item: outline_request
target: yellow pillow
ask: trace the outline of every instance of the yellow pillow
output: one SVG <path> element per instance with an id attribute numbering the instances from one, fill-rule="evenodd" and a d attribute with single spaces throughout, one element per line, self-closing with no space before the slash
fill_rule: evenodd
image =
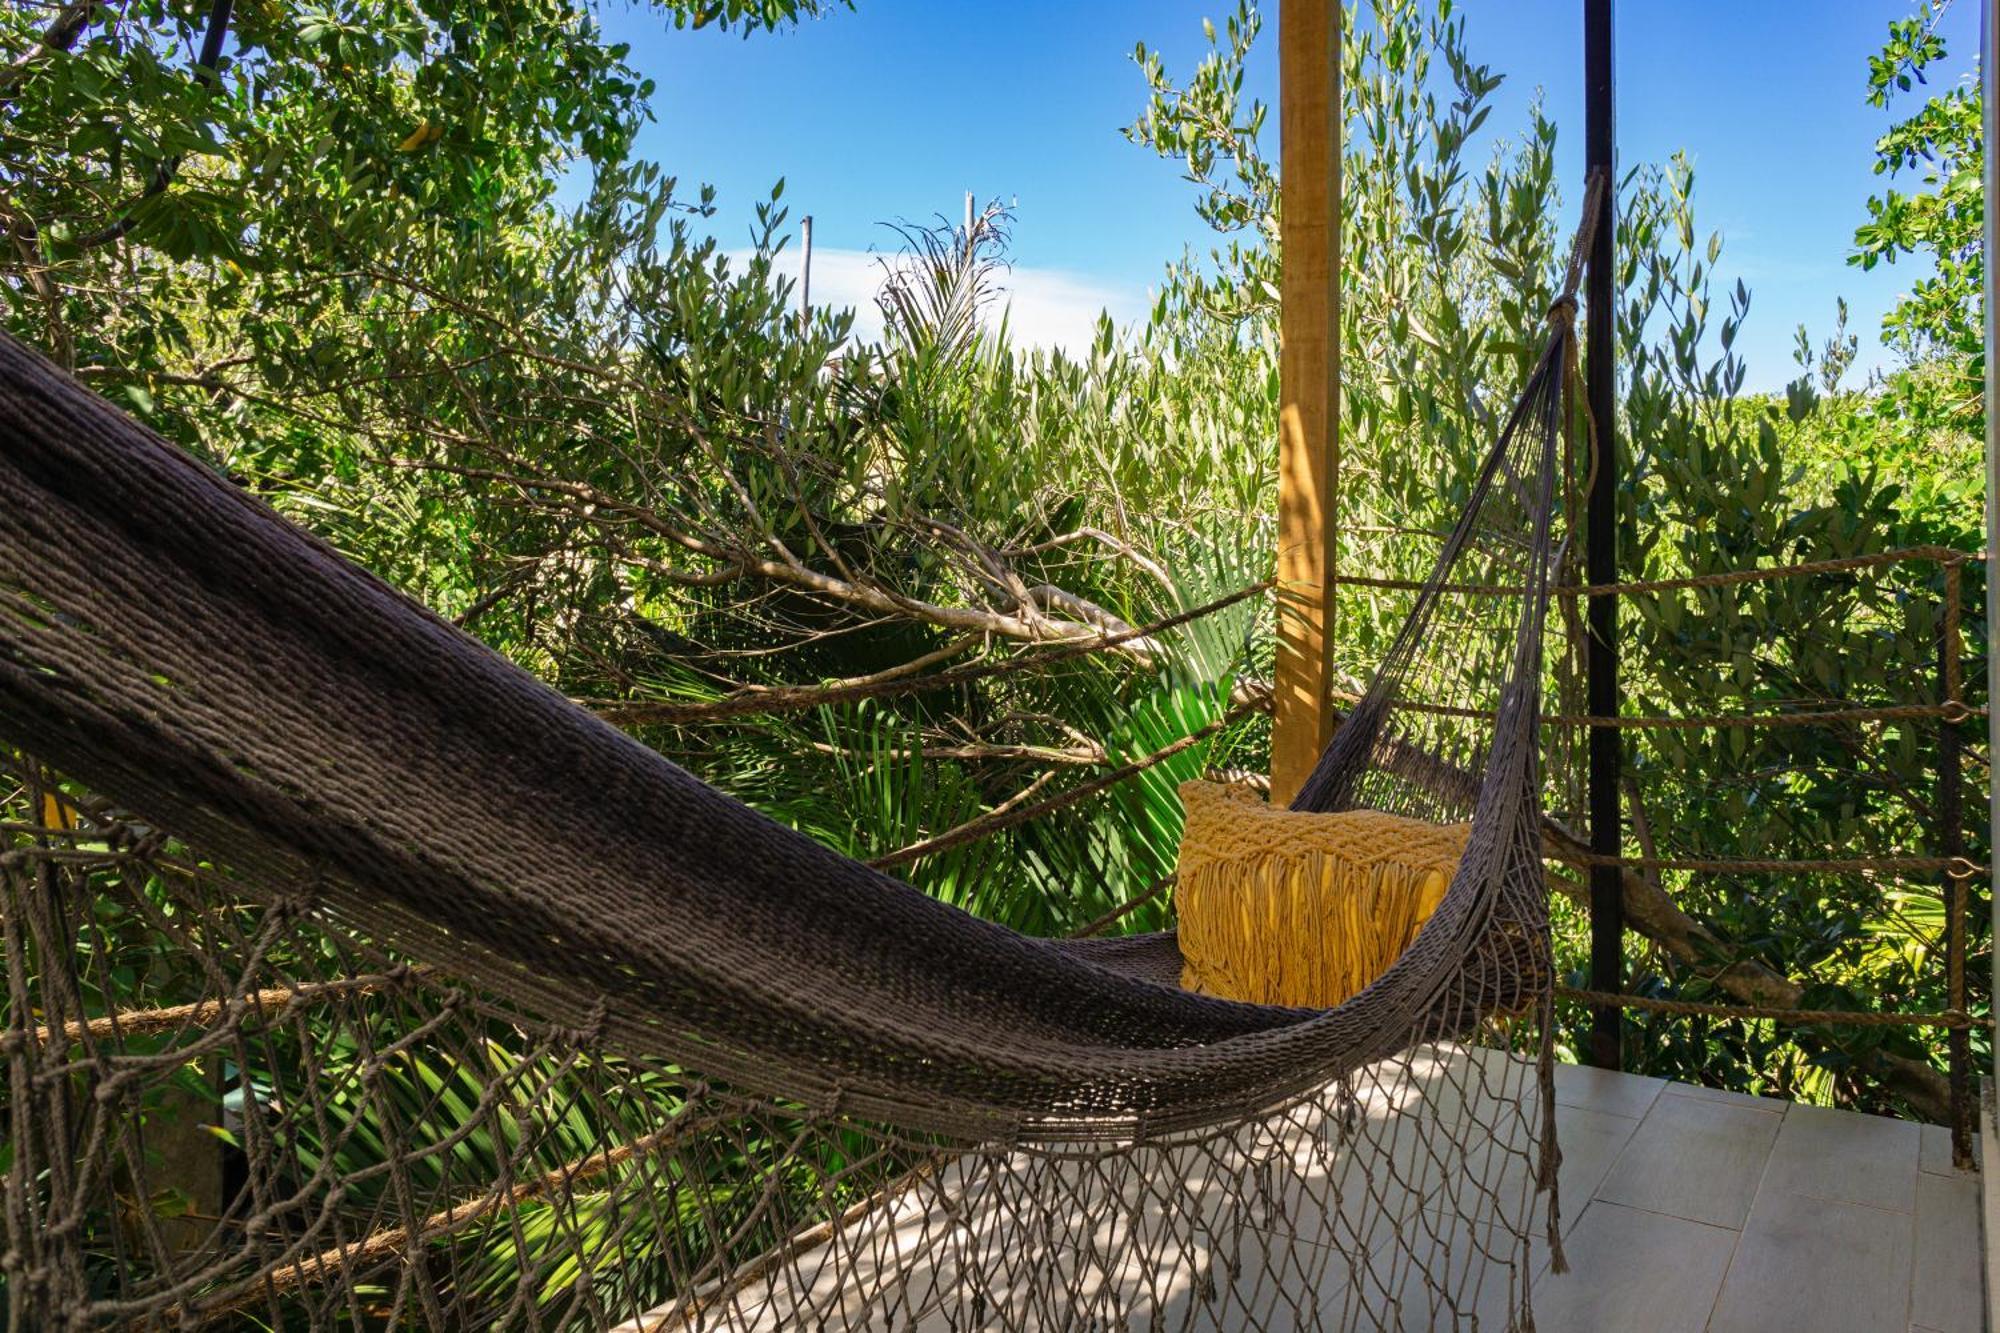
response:
<path id="1" fill-rule="evenodd" d="M 1311 815 L 1273 807 L 1247 789 L 1196 781 L 1179 787 L 1187 814 L 1175 889 L 1184 988 L 1237 1000 L 1312 1007 L 1334 1007 L 1366 987 L 1406 949 L 1442 900 L 1462 854 L 1470 825 L 1438 825 L 1370 810 Z"/>

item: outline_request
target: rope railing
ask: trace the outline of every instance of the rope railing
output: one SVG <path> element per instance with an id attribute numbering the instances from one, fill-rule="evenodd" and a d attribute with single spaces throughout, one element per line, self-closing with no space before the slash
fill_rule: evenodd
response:
<path id="1" fill-rule="evenodd" d="M 1586 598 L 1599 595 L 1632 595 L 1733 586 L 1808 575 L 1850 572 L 1908 562 L 1931 562 L 1951 568 L 1989 560 L 1989 552 L 1925 545 L 1860 555 L 1699 575 L 1596 584 L 1563 584 L 1550 586 L 1549 595 L 1565 598 Z M 1333 574 L 1326 581 L 1334 585 L 1393 591 L 1422 591 L 1427 585 L 1423 581 L 1383 576 Z M 1528 590 L 1522 585 L 1461 583 L 1438 584 L 1437 592 L 1457 595 L 1501 597 L 1522 595 Z"/>
<path id="2" fill-rule="evenodd" d="M 1899 1026 L 1989 1030 L 1995 1026 L 1994 1019 L 1952 1010 L 1931 1013 L 1913 1012 L 1812 1009 L 1720 1004 L 1677 1000 L 1619 992 L 1606 992 L 1559 985 L 1554 989 L 1557 999 L 1589 1005 L 1617 1007 L 1678 1016 L 1714 1017 L 1729 1020 L 1762 1020 L 1804 1026 L 1895 1027 Z"/>
<path id="3" fill-rule="evenodd" d="M 1828 1010 L 1754 1004 L 1721 1004 L 1558 985 L 1556 996 L 1569 1003 L 1669 1017 L 1771 1022 L 1791 1027 L 1938 1028 L 1948 1033 L 1949 1118 L 1955 1161 L 1970 1164 L 1972 1113 L 1968 1033 L 1995 1027 L 1992 1018 L 1970 1014 L 1964 962 L 1969 882 L 1989 870 L 1962 854 L 1962 806 L 1957 797 L 1962 724 L 1988 716 L 1988 708 L 1965 700 L 1961 629 L 1964 569 L 1990 553 L 1927 545 L 1854 556 L 1692 576 L 1566 587 L 1554 591 L 1564 599 L 1604 594 L 1635 596 L 1726 588 L 1800 577 L 1852 573 L 1918 562 L 1938 565 L 1944 577 L 1936 645 L 1936 702 L 1868 704 L 1845 700 L 1772 701 L 1773 712 L 1670 716 L 1551 714 L 1542 719 L 1547 726 L 1642 733 L 1863 727 L 1928 721 L 1938 730 L 1939 797 L 1935 816 L 1938 855 L 1775 858 L 1659 855 L 1641 834 L 1645 855 L 1597 855 L 1578 847 L 1550 848 L 1551 859 L 1579 867 L 1612 865 L 1628 871 L 1678 871 L 1732 875 L 1860 874 L 1901 878 L 1938 877 L 1945 911 L 1945 1008 L 1934 1012 Z M 1462 585 L 1448 590 L 1463 595 L 1501 595 L 1499 586 Z M 1353 578 L 1352 586 L 1391 588 L 1407 580 Z M 1406 705 L 1414 712 L 1450 715 L 1452 710 L 1420 701 Z"/>
<path id="4" fill-rule="evenodd" d="M 1547 726 L 1592 727 L 1628 730 L 1675 730 L 1746 729 L 1866 724 L 1893 721 L 1937 719 L 1957 724 L 1987 715 L 1987 708 L 1949 699 L 1941 703 L 1805 709 L 1794 713 L 1737 714 L 1678 716 L 1543 714 L 1540 722 Z M 1498 712 L 1398 698 L 1389 704 L 1398 711 L 1470 719 L 1492 719 Z M 1361 696 L 1345 691 L 1334 691 L 1332 697 L 1348 703 L 1358 702 Z"/>
<path id="5" fill-rule="evenodd" d="M 1986 873 L 1986 868 L 1961 857 L 1889 856 L 1834 858 L 1671 857 L 1618 855 L 1611 856 L 1566 850 L 1553 854 L 1558 861 L 1577 866 L 1612 865 L 1640 869 L 1728 873 L 1881 873 L 1891 875 L 1943 874 L 1968 877 Z"/>

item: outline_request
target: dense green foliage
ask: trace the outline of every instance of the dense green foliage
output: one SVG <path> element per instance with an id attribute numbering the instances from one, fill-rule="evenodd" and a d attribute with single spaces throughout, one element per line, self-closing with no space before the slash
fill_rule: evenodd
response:
<path id="1" fill-rule="evenodd" d="M 797 314 L 772 261 L 786 229 L 780 190 L 761 210 L 765 239 L 746 263 L 725 258 L 698 225 L 711 200 L 629 152 L 651 89 L 578 2 L 349 0 L 326 7 L 239 6 L 213 71 L 197 65 L 209 7 L 189 0 L 11 8 L 0 20 L 0 320 L 160 429 L 566 692 L 611 712 L 683 765 L 855 855 L 878 855 L 1065 791 L 1200 731 L 1202 741 L 1103 795 L 904 868 L 922 888 L 1029 931 L 1068 933 L 1142 892 L 1171 868 L 1181 820 L 1174 785 L 1207 769 L 1262 770 L 1263 723 L 1246 713 L 1270 667 L 1269 620 L 1255 600 L 1185 629 L 1051 667 L 871 701 L 697 720 L 688 705 L 1025 653 L 1082 631 L 1140 626 L 1264 578 L 1271 561 L 1280 190 L 1242 74 L 1261 16 L 1242 3 L 1185 79 L 1139 48 L 1148 101 L 1127 135 L 1182 167 L 1218 248 L 1174 267 L 1148 320 L 1075 355 L 1022 351 L 987 322 L 1007 218 L 907 236 L 878 344 L 858 342 L 844 312 Z M 1921 174 L 1923 188 L 1877 199 L 1856 238 L 1862 266 L 1914 255 L 1934 263 L 1890 321 L 1909 368 L 1844 392 L 1840 334 L 1782 402 L 1744 396 L 1734 341 L 1751 297 L 1718 277 L 1722 240 L 1699 232 L 1686 161 L 1636 166 L 1618 182 L 1620 430 L 1627 570 L 1657 579 L 1930 544 L 1977 547 L 1972 422 L 1979 168 L 1976 92 L 1961 86 L 1934 98 L 1882 140 L 1883 171 Z M 1504 75 L 1475 61 L 1449 0 L 1371 0 L 1347 43 L 1342 569 L 1418 574 L 1533 354 L 1577 201 L 1555 178 L 1556 127 L 1539 109 L 1492 147 L 1491 100 Z M 1629 711 L 1680 717 L 1931 701 L 1943 573 L 1925 565 L 1632 599 L 1626 614 Z M 1935 845 L 1935 721 L 1837 727 L 1635 733 L 1631 850 L 1769 857 L 1923 853 Z M 1870 876 L 1666 875 L 1659 882 L 1717 941 L 1694 956 L 1634 940 L 1638 985 L 1714 999 L 1750 963 L 1802 982 L 1815 1005 L 1942 1008 L 1938 885 Z M 1783 1033 L 1761 1024 L 1634 1020 L 1636 1060 L 1650 1071 L 1801 1096 L 1882 1105 L 1871 1050 L 1934 1063 L 1942 1046 L 1918 1031 Z M 1925 13 L 1893 28 L 1869 87 L 1883 101 L 1947 56 Z M 1402 604 L 1350 591 L 1337 611 L 1343 673 L 1364 678 Z M 819 3 L 664 0 L 661 19 L 765 29 L 816 15 Z M 1961 586 L 1968 649 L 1984 646 L 1976 566 Z M 1574 819 L 1573 772 L 1554 767 L 1551 807 Z M 1119 928 L 1166 924 L 1155 900 Z"/>
<path id="2" fill-rule="evenodd" d="M 1908 256 L 1928 260 L 1932 271 L 1919 277 L 1885 321 L 1885 332 L 1906 351 L 1919 356 L 1934 354 L 1964 360 L 1981 354 L 1978 314 L 1983 283 L 1983 151 L 1980 126 L 1981 102 L 1977 84 L 1967 78 L 1934 95 L 1888 130 L 1876 144 L 1876 173 L 1890 178 L 1915 174 L 1922 187 L 1906 193 L 1891 188 L 1868 201 L 1868 219 L 1857 231 L 1853 261 L 1864 270 Z M 1892 23 L 1884 49 L 1869 61 L 1867 101 L 1878 109 L 1914 91 L 1950 54 L 1935 26 L 1953 0 L 1924 0 L 1915 16 Z"/>

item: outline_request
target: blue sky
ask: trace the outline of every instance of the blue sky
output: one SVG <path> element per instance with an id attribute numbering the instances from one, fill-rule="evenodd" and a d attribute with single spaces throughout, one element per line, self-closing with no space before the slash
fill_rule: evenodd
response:
<path id="1" fill-rule="evenodd" d="M 1204 50 L 1200 19 L 1234 8 L 1224 0 L 1023 0 L 859 0 L 857 9 L 749 40 L 713 31 L 674 31 L 639 13 L 614 12 L 607 24 L 659 86 L 640 150 L 684 182 L 713 182 L 722 208 L 710 224 L 725 246 L 747 242 L 751 209 L 782 175 L 791 212 L 815 216 L 814 294 L 864 303 L 875 267 L 866 252 L 894 248 L 882 221 L 959 214 L 965 190 L 1015 203 L 1015 324 L 1040 341 L 1073 342 L 1099 305 L 1124 318 L 1140 315 L 1168 260 L 1210 242 L 1175 168 L 1119 135 L 1143 104 L 1143 85 L 1130 53 L 1140 39 L 1186 72 Z M 1688 151 L 1696 166 L 1698 219 L 1724 235 L 1723 280 L 1741 276 L 1753 291 L 1752 317 L 1740 340 L 1753 388 L 1774 388 L 1793 375 L 1792 332 L 1802 320 L 1819 340 L 1831 329 L 1836 296 L 1847 296 L 1864 367 L 1883 364 L 1879 318 L 1914 275 L 1907 266 L 1864 274 L 1844 262 L 1871 188 L 1872 145 L 1890 117 L 1862 102 L 1867 58 L 1912 0 L 1627 0 L 1618 16 L 1619 144 L 1623 164 Z M 1488 129 L 1511 134 L 1538 90 L 1561 129 L 1564 179 L 1579 177 L 1582 132 L 1580 0 L 1464 0 L 1472 55 L 1508 76 Z M 1945 18 L 1952 77 L 1972 67 L 1977 5 L 1963 0 Z M 1266 27 L 1247 91 L 1276 102 L 1276 5 L 1266 0 Z"/>

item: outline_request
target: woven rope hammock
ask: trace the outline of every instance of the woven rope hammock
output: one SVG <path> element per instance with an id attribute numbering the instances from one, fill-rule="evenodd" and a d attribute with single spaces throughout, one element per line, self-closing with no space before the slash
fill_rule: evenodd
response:
<path id="1" fill-rule="evenodd" d="M 13 1327 L 821 1329 L 1526 1327 L 1529 1278 L 1557 1231 L 1537 715 L 1574 342 L 1574 266 L 1521 399 L 1468 480 L 1459 521 L 1364 699 L 1350 711 L 1295 807 L 1468 824 L 1456 872 L 1419 935 L 1360 994 L 1329 1010 L 1240 1003 L 1182 990 L 1174 936 L 1049 943 L 979 921 L 757 815 L 551 691 L 0 337 L 0 738 L 33 758 L 14 773 L 45 827 L 1 854 L 9 996 L 5 1248 L 0 1267 Z M 1519 602 L 1442 607 L 1451 578 L 1525 585 Z M 146 1016 L 106 1013 L 136 969 L 169 1004 Z M 1397 710 L 1413 696 L 1487 716 Z"/>

